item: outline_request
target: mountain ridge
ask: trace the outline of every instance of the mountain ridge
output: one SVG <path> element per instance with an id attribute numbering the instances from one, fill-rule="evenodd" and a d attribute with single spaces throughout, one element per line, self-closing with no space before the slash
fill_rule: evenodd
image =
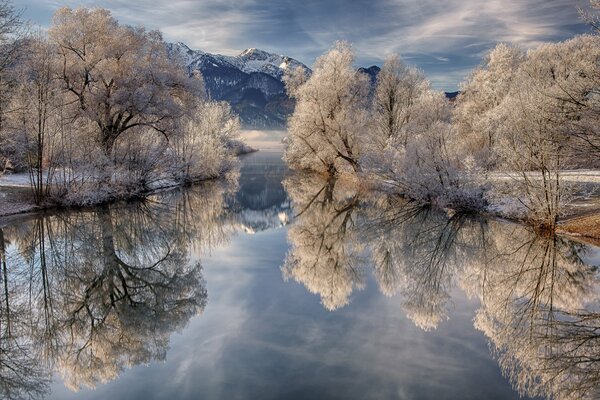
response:
<path id="1" fill-rule="evenodd" d="M 208 53 L 201 50 L 193 50 L 183 42 L 167 43 L 167 50 L 170 57 L 180 59 L 186 66 L 190 74 L 199 71 L 203 76 L 208 94 L 213 100 L 227 101 L 235 112 L 239 115 L 243 126 L 247 128 L 264 129 L 278 129 L 285 128 L 288 117 L 293 113 L 295 102 L 286 94 L 283 76 L 287 70 L 302 67 L 309 73 L 313 72 L 310 68 L 301 62 L 289 56 L 272 53 L 256 48 L 249 48 L 234 56 Z M 375 65 L 358 68 L 357 71 L 367 74 L 370 78 L 372 85 L 375 85 L 380 68 Z M 453 101 L 458 93 L 445 93 L 449 99 Z"/>
<path id="2" fill-rule="evenodd" d="M 167 49 L 169 56 L 174 58 L 179 57 L 186 65 L 190 74 L 199 71 L 203 76 L 208 94 L 211 98 L 229 102 L 235 112 L 239 115 L 244 126 L 252 128 L 284 128 L 287 118 L 293 111 L 294 102 L 286 95 L 283 77 L 287 69 L 301 67 L 310 72 L 310 68 L 299 61 L 284 55 L 280 55 L 255 48 L 246 49 L 236 56 L 229 56 L 218 54 L 213 54 L 199 50 L 194 50 L 181 42 L 167 44 Z"/>

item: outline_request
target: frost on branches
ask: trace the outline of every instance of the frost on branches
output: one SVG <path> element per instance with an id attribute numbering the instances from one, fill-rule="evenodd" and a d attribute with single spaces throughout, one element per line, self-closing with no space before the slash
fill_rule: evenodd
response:
<path id="1" fill-rule="evenodd" d="M 501 44 L 489 54 L 485 64 L 463 85 L 463 93 L 456 109 L 455 124 L 466 140 L 469 152 L 478 165 L 491 173 L 492 190 L 487 194 L 492 203 L 513 202 L 509 213 L 520 218 L 524 218 L 537 225 L 553 228 L 571 198 L 573 188 L 568 186 L 561 177 L 563 170 L 596 167 L 598 163 L 599 132 L 598 127 L 600 68 L 597 61 L 600 56 L 600 37 L 596 35 L 581 35 L 563 42 L 544 44 L 527 52 Z"/>
<path id="2" fill-rule="evenodd" d="M 434 91 L 421 72 L 402 63 L 397 55 L 388 59 L 380 72 L 374 94 L 370 96 L 369 77 L 355 70 L 352 65 L 354 58 L 351 46 L 339 41 L 331 50 L 318 59 L 310 77 L 300 70 L 292 71 L 286 78 L 288 92 L 297 100 L 296 109 L 289 123 L 289 139 L 284 158 L 292 168 L 326 173 L 331 176 L 349 172 L 364 177 L 371 177 L 413 199 L 426 203 L 433 202 L 465 208 L 478 208 L 483 201 L 480 191 L 472 185 L 473 176 L 470 164 L 466 165 L 460 152 L 456 131 L 451 122 L 451 107 L 443 93 Z"/>
<path id="3" fill-rule="evenodd" d="M 34 194 L 37 204 L 51 201 L 75 205 L 96 204 L 115 199 L 146 195 L 152 189 L 222 176 L 234 168 L 239 122 L 227 104 L 213 102 L 206 98 L 202 76 L 196 75 L 190 77 L 181 60 L 170 59 L 160 32 L 119 24 L 106 9 L 61 8 L 56 13 L 47 37 L 41 33 L 27 38 L 23 45 L 25 55 L 15 62 L 9 73 L 14 85 L 7 108 L 3 108 L 3 124 L 0 130 L 0 142 L 11 144 L 0 151 L 18 169 L 29 171 Z"/>
<path id="4" fill-rule="evenodd" d="M 369 81 L 367 76 L 356 71 L 353 67 L 354 55 L 350 45 L 344 42 L 337 42 L 330 51 L 318 58 L 314 66 L 312 75 L 302 83 L 302 71 L 295 70 L 286 80 L 289 94 L 296 99 L 296 109 L 289 122 L 289 141 L 285 156 L 286 161 L 294 168 L 324 172 L 333 175 L 337 173 L 350 170 L 356 172 L 360 170 L 360 159 L 363 142 L 367 133 L 367 103 L 369 88 Z"/>
<path id="5" fill-rule="evenodd" d="M 336 43 L 332 49 L 318 59 L 311 77 L 301 70 L 290 71 L 286 77 L 287 90 L 298 102 L 289 124 L 289 136 L 284 157 L 293 169 L 325 173 L 331 177 L 351 173 L 372 187 L 393 191 L 422 204 L 433 204 L 461 211 L 487 210 L 526 221 L 541 228 L 553 229 L 577 190 L 561 177 L 564 170 L 600 167 L 598 156 L 600 145 L 600 63 L 600 35 L 579 35 L 567 41 L 543 44 L 528 51 L 506 44 L 499 44 L 461 86 L 461 93 L 455 103 L 448 102 L 443 93 L 434 90 L 421 71 L 404 64 L 397 55 L 389 56 L 379 74 L 375 86 L 370 89 L 368 77 L 352 67 L 354 55 L 348 43 Z"/>

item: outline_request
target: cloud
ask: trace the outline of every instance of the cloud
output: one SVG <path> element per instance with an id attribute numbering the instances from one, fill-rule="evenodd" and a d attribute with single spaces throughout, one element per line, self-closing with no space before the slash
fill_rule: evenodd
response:
<path id="1" fill-rule="evenodd" d="M 75 7 L 80 5 L 106 7 L 122 22 L 137 25 L 141 24 L 162 30 L 167 40 L 186 42 L 190 47 L 226 54 L 235 54 L 251 46 L 291 56 L 309 64 L 336 40 L 347 40 L 353 43 L 357 52 L 357 62 L 362 65 L 380 64 L 387 54 L 398 51 L 406 61 L 414 62 L 430 76 L 434 76 L 437 88 L 455 89 L 459 71 L 468 71 L 479 63 L 482 55 L 499 42 L 513 42 L 528 49 L 544 41 L 561 40 L 589 30 L 579 19 L 576 6 L 585 6 L 588 0 L 305 0 L 301 2 L 294 0 L 175 0 L 167 2 L 152 0 L 129 1 L 123 0 L 67 0 L 62 4 Z M 60 4 L 53 0 L 15 0 L 18 8 L 26 7 L 26 15 L 39 24 L 48 25 L 53 12 Z M 442 78 L 445 70 L 448 78 Z"/>

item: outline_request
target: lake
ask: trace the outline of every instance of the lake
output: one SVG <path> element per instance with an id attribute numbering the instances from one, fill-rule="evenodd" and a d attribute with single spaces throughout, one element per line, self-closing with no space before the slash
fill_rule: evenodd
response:
<path id="1" fill-rule="evenodd" d="M 507 222 L 420 208 L 399 198 L 367 192 L 357 183 L 289 173 L 276 146 L 243 157 L 239 182 L 214 182 L 156 195 L 144 203 L 124 203 L 83 210 L 32 215 L 6 220 L 0 232 L 2 267 L 0 311 L 0 393 L 4 398 L 91 399 L 325 399 L 515 399 L 520 397 L 593 398 L 600 394 L 600 250 L 596 247 L 551 235 L 539 235 L 525 227 Z"/>

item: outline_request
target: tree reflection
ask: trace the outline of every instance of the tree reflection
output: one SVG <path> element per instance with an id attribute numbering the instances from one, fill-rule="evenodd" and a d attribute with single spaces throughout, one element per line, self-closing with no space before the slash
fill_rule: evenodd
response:
<path id="1" fill-rule="evenodd" d="M 320 294 L 325 309 L 333 310 L 346 305 L 353 290 L 364 286 L 364 272 L 369 264 L 373 264 L 373 272 L 382 293 L 388 296 L 400 292 L 404 299 L 404 306 L 409 316 L 419 326 L 426 330 L 433 329 L 446 315 L 445 310 L 456 269 L 456 245 L 457 235 L 464 220 L 459 214 L 449 219 L 444 214 L 436 213 L 400 199 L 369 191 L 362 191 L 350 182 L 325 181 L 318 176 L 294 175 L 286 180 L 285 185 L 297 211 L 297 215 L 288 235 L 292 248 L 282 269 L 285 278 L 292 278 L 304 284 L 310 292 Z"/>
<path id="2" fill-rule="evenodd" d="M 357 235 L 357 222 L 359 191 L 353 184 L 337 182 L 331 179 L 327 180 L 315 175 L 308 178 L 298 175 L 287 178 L 284 184 L 297 210 L 297 222 L 289 229 L 289 237 L 292 246 L 286 258 L 282 271 L 285 279 L 293 279 L 304 284 L 310 292 L 320 295 L 323 306 L 329 310 L 334 310 L 347 304 L 354 287 L 360 288 L 364 286 L 363 275 L 364 260 L 361 254 L 361 247 Z"/>
<path id="3" fill-rule="evenodd" d="M 581 246 L 567 241 L 554 235 L 539 235 L 524 228 L 510 230 L 514 240 L 505 240 L 509 237 L 496 234 L 496 258 L 485 267 L 486 280 L 485 285 L 480 285 L 478 296 L 483 304 L 476 317 L 475 326 L 486 334 L 504 372 L 521 394 L 563 399 L 599 398 L 600 392 L 600 323 L 597 270 L 581 261 Z M 499 224 L 493 224 L 493 231 L 507 229 Z"/>
<path id="4" fill-rule="evenodd" d="M 353 289 L 363 287 L 365 272 L 370 269 L 381 292 L 387 296 L 400 295 L 406 315 L 419 327 L 425 330 L 435 329 L 448 315 L 452 290 L 458 286 L 469 296 L 480 300 L 481 305 L 475 316 L 475 327 L 486 335 L 505 375 L 522 395 L 562 399 L 600 398 L 600 279 L 596 268 L 581 260 L 588 247 L 551 234 L 544 234 L 520 225 L 468 215 L 450 214 L 417 207 L 401 199 L 358 189 L 345 183 L 319 180 L 314 177 L 295 176 L 286 180 L 286 187 L 298 214 L 288 234 L 291 248 L 282 273 L 305 285 L 309 291 L 320 295 L 325 308 L 333 310 L 347 304 Z"/>
<path id="5" fill-rule="evenodd" d="M 21 323 L 26 319 L 24 306 L 15 304 L 11 300 L 14 294 L 14 288 L 8 286 L 8 265 L 10 260 L 7 250 L 10 244 L 5 235 L 4 229 L 0 228 L 0 281 L 2 288 L 2 295 L 0 299 L 0 396 L 4 399 L 17 399 L 25 397 L 35 398 L 40 397 L 46 393 L 50 377 L 48 373 L 37 361 L 33 355 L 33 343 L 26 329 L 25 325 Z"/>
<path id="6" fill-rule="evenodd" d="M 59 371 L 68 387 L 76 391 L 83 386 L 92 388 L 119 375 L 125 368 L 165 358 L 170 335 L 185 326 L 191 317 L 202 312 L 207 302 L 207 295 L 200 262 L 191 258 L 191 247 L 198 253 L 210 249 L 228 238 L 230 231 L 227 227 L 228 214 L 223 201 L 233 188 L 218 182 L 204 186 L 158 196 L 143 204 L 133 205 L 104 206 L 96 209 L 33 218 L 25 223 L 0 231 L 2 266 L 3 301 L 0 316 L 1 339 L 0 346 L 0 394 L 5 398 L 41 395 L 46 390 L 52 371 Z"/>

